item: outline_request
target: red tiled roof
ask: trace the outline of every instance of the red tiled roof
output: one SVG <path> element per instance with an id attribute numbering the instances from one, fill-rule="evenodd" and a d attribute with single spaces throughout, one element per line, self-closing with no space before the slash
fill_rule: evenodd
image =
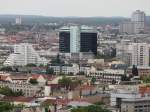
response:
<path id="1" fill-rule="evenodd" d="M 0 75 L 0 79 L 1 81 L 5 81 L 6 80 L 8 76 L 6 76 Z"/>
<path id="2" fill-rule="evenodd" d="M 34 100 L 34 98 L 32 97 L 24 97 L 22 96 L 18 97 L 6 96 L 1 100 L 3 101 L 7 101 L 20 102 L 30 102 Z"/>
<path id="3" fill-rule="evenodd" d="M 83 85 L 76 88 L 78 90 L 82 89 L 83 90 L 87 90 L 94 89 L 94 86 L 90 85 Z"/>
<path id="4" fill-rule="evenodd" d="M 50 81 L 54 79 L 55 77 L 44 74 L 33 74 L 30 76 L 34 79 L 38 79 L 39 77 L 40 76 L 41 76 L 45 79 Z"/>
<path id="5" fill-rule="evenodd" d="M 13 75 L 9 77 L 13 80 L 27 80 L 28 78 L 28 76 L 23 76 L 17 75 Z"/>
<path id="6" fill-rule="evenodd" d="M 41 76 L 43 75 L 40 74 L 33 74 L 30 76 L 34 79 L 37 79 Z"/>
<path id="7" fill-rule="evenodd" d="M 72 100 L 65 99 L 48 99 L 43 103 L 55 104 L 62 105 L 66 105 Z"/>

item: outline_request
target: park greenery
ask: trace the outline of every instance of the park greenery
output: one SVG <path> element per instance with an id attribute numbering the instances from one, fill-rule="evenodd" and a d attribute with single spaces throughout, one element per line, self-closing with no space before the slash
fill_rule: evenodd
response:
<path id="1" fill-rule="evenodd" d="M 96 81 L 96 78 L 94 77 L 92 77 L 91 82 L 92 85 L 94 85 Z"/>
<path id="2" fill-rule="evenodd" d="M 150 77 L 144 77 L 143 79 L 143 83 L 150 83 Z"/>
<path id="3" fill-rule="evenodd" d="M 138 76 L 138 71 L 137 66 L 133 65 L 132 70 L 132 76 Z"/>
<path id="4" fill-rule="evenodd" d="M 70 111 L 73 112 L 112 112 L 110 111 L 107 109 L 106 109 L 99 105 L 92 105 L 85 107 L 80 107 L 74 108 Z"/>
<path id="5" fill-rule="evenodd" d="M 61 80 L 60 78 L 58 81 L 59 82 L 57 83 L 62 85 L 68 90 L 72 83 L 72 80 L 69 78 L 65 76 L 63 76 Z"/>
<path id="6" fill-rule="evenodd" d="M 11 102 L 0 101 L 0 112 L 21 112 L 21 111 L 25 106 L 21 104 L 15 105 Z"/>
<path id="7" fill-rule="evenodd" d="M 62 77 L 63 78 L 58 80 L 58 84 L 59 84 L 65 87 L 67 91 L 68 90 L 72 88 L 70 87 L 76 87 L 80 85 L 81 86 L 83 82 L 81 81 L 83 80 L 76 79 L 72 79 L 68 77 L 66 77 L 65 75 Z"/>
<path id="8" fill-rule="evenodd" d="M 125 76 L 127 75 L 122 75 L 121 77 L 121 81 L 130 81 L 130 77 Z"/>
<path id="9" fill-rule="evenodd" d="M 46 74 L 50 75 L 54 75 L 54 71 L 53 68 L 51 68 L 47 67 L 46 72 Z"/>
<path id="10" fill-rule="evenodd" d="M 33 63 L 30 63 L 25 66 L 29 67 L 36 67 L 37 65 Z"/>
<path id="11" fill-rule="evenodd" d="M 31 85 L 32 84 L 34 85 L 38 84 L 38 81 L 36 79 L 32 79 L 32 77 L 29 81 Z"/>
<path id="12" fill-rule="evenodd" d="M 0 68 L 0 71 L 5 71 L 9 72 L 13 71 L 13 70 L 11 66 L 4 66 Z"/>
<path id="13" fill-rule="evenodd" d="M 0 87 L 0 94 L 7 96 L 16 96 L 14 97 L 20 96 L 24 96 L 23 92 L 21 91 L 15 91 L 17 92 L 12 91 L 9 87 Z"/>
<path id="14" fill-rule="evenodd" d="M 0 102 L 0 112 L 12 112 L 13 108 L 14 110 L 14 105 L 8 102 Z"/>

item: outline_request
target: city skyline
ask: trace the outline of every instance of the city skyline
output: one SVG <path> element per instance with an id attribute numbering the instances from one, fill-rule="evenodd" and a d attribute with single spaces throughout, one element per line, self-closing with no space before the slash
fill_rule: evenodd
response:
<path id="1" fill-rule="evenodd" d="M 91 17 L 93 16 L 97 17 L 101 16 L 106 17 L 120 16 L 125 17 L 130 17 L 132 12 L 136 10 L 140 10 L 144 11 L 147 15 L 150 15 L 150 12 L 148 4 L 150 3 L 150 1 L 146 0 L 102 0 L 87 0 L 89 1 L 83 0 L 59 0 L 43 0 L 45 1 L 38 0 L 40 1 L 34 0 L 12 0 L 11 2 L 7 0 L 1 0 L 0 9 L 0 15 L 4 14 L 8 14 L 27 15 L 40 15 L 45 16 L 64 17 L 70 16 L 77 17 Z"/>

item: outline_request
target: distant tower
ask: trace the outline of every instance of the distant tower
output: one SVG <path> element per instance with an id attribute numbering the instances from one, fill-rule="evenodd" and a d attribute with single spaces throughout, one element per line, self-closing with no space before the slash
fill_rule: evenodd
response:
<path id="1" fill-rule="evenodd" d="M 135 30 L 134 28 L 135 32 L 136 33 L 144 32 L 145 26 L 145 13 L 143 11 L 137 10 L 134 12 L 133 12 L 131 20 L 134 24 Z"/>
<path id="2" fill-rule="evenodd" d="M 16 23 L 17 25 L 21 25 L 22 21 L 21 16 L 17 17 L 16 18 Z"/>

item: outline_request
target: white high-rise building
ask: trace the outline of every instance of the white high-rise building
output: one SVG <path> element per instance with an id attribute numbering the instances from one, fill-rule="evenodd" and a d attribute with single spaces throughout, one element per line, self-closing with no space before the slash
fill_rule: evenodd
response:
<path id="1" fill-rule="evenodd" d="M 130 66 L 135 65 L 141 67 L 148 67 L 149 65 L 149 53 L 150 45 L 146 43 L 134 43 L 129 41 L 125 41 L 127 42 L 119 43 L 117 46 L 117 57 L 123 61 Z"/>
<path id="2" fill-rule="evenodd" d="M 129 45 L 131 49 L 131 64 L 134 65 L 141 66 L 145 66 L 145 67 L 149 66 L 149 44 L 145 43 L 131 43 L 131 45 Z"/>
<path id="3" fill-rule="evenodd" d="M 20 43 L 22 44 L 15 45 L 14 48 L 14 53 L 9 55 L 9 56 L 5 62 L 4 63 L 5 66 L 13 66 L 17 65 L 20 66 L 24 66 L 31 63 L 39 65 L 40 64 L 45 64 L 43 65 L 47 64 L 47 60 L 45 58 L 41 58 L 39 55 L 34 49 L 31 44 L 25 43 Z"/>
<path id="4" fill-rule="evenodd" d="M 19 17 L 16 17 L 16 24 L 21 25 L 22 24 L 22 20 L 20 15 Z"/>
<path id="5" fill-rule="evenodd" d="M 137 10 L 134 12 L 133 13 L 131 18 L 131 22 L 134 22 L 134 26 L 135 28 L 134 27 L 135 33 L 137 33 L 144 32 L 145 26 L 145 13 L 143 11 Z"/>
<path id="6" fill-rule="evenodd" d="M 79 53 L 80 51 L 80 28 L 77 26 L 71 26 L 70 29 L 70 38 L 71 36 L 70 41 L 70 52 L 73 53 Z"/>
<path id="7" fill-rule="evenodd" d="M 120 33 L 136 34 L 140 33 L 144 33 L 145 31 L 145 13 L 143 11 L 137 10 L 136 11 L 132 13 L 131 20 L 129 21 L 124 22 L 120 23 L 119 28 Z"/>

